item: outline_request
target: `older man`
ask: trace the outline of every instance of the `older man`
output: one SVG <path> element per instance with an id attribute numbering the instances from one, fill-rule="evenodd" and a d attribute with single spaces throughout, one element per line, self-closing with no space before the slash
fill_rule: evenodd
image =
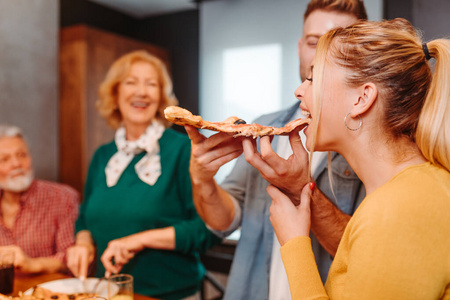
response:
<path id="1" fill-rule="evenodd" d="M 65 269 L 65 250 L 74 243 L 74 224 L 78 214 L 78 207 L 80 199 L 79 193 L 69 186 L 47 181 L 34 179 L 31 156 L 26 142 L 19 128 L 14 126 L 0 125 L 0 253 L 9 249 L 15 251 L 15 266 L 18 271 L 26 273 L 56 272 Z"/>

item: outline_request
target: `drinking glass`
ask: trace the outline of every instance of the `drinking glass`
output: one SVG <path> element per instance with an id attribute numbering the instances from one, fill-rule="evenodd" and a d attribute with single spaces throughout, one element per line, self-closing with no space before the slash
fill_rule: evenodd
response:
<path id="1" fill-rule="evenodd" d="M 93 297 L 88 297 L 80 299 L 81 300 L 108 300 L 104 297 L 98 296 L 91 296 Z"/>
<path id="2" fill-rule="evenodd" d="M 133 291 L 133 279 L 132 275 L 126 274 L 117 274 L 111 276 L 108 280 L 108 296 L 109 300 L 134 300 Z"/>
<path id="3" fill-rule="evenodd" d="M 5 294 L 9 294 L 13 292 L 14 274 L 14 250 L 2 250 L 0 253 L 0 293 Z"/>

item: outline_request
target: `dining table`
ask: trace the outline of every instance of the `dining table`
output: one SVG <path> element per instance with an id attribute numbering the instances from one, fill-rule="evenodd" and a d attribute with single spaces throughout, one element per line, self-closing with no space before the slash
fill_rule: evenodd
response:
<path id="1" fill-rule="evenodd" d="M 42 283 L 60 279 L 72 278 L 74 277 L 67 274 L 59 273 L 47 273 L 32 275 L 16 273 L 14 280 L 14 284 L 12 296 L 18 296 L 20 292 L 24 292 L 30 288 L 31 288 Z M 155 298 L 150 297 L 143 295 L 134 293 L 134 300 L 158 300 Z"/>

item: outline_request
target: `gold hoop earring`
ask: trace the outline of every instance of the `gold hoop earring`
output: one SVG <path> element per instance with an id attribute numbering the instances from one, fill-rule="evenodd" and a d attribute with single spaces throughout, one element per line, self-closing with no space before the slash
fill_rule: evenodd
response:
<path id="1" fill-rule="evenodd" d="M 359 130 L 362 126 L 363 123 L 362 118 L 360 115 L 358 115 L 359 119 L 359 126 L 356 128 L 350 128 L 347 124 L 347 117 L 351 114 L 349 113 L 345 116 L 344 121 L 344 123 L 347 129 L 351 131 L 355 131 Z"/>

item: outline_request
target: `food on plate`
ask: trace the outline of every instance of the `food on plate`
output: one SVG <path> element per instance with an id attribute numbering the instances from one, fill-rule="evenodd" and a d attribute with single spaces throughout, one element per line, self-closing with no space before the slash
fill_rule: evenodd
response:
<path id="1" fill-rule="evenodd" d="M 5 295 L 0 293 L 0 300 L 37 300 L 39 299 L 34 296 L 30 295 L 25 295 L 21 292 L 18 293 L 20 294 L 16 297 L 10 296 Z"/>
<path id="2" fill-rule="evenodd" d="M 17 297 L 7 296 L 0 293 L 0 300 L 80 300 L 84 298 L 91 297 L 95 297 L 99 295 L 92 293 L 62 293 L 54 292 L 45 288 L 39 286 L 35 286 L 31 295 L 25 295 L 21 291 Z"/>
<path id="3" fill-rule="evenodd" d="M 93 293 L 64 293 L 54 292 L 48 289 L 39 286 L 35 286 L 31 296 L 34 296 L 39 299 L 48 300 L 80 300 L 84 298 L 99 296 Z"/>
<path id="4" fill-rule="evenodd" d="M 309 124 L 311 118 L 305 118 L 294 120 L 288 123 L 283 127 L 264 126 L 256 123 L 250 124 L 245 124 L 245 122 L 237 117 L 230 117 L 221 122 L 211 122 L 203 120 L 201 116 L 194 115 L 189 111 L 177 106 L 169 106 L 164 110 L 165 118 L 169 121 L 175 124 L 184 126 L 185 125 L 190 125 L 202 129 L 206 129 L 233 134 L 234 137 L 243 136 L 256 138 L 258 137 L 276 135 L 287 135 L 296 128 L 303 125 Z"/>

